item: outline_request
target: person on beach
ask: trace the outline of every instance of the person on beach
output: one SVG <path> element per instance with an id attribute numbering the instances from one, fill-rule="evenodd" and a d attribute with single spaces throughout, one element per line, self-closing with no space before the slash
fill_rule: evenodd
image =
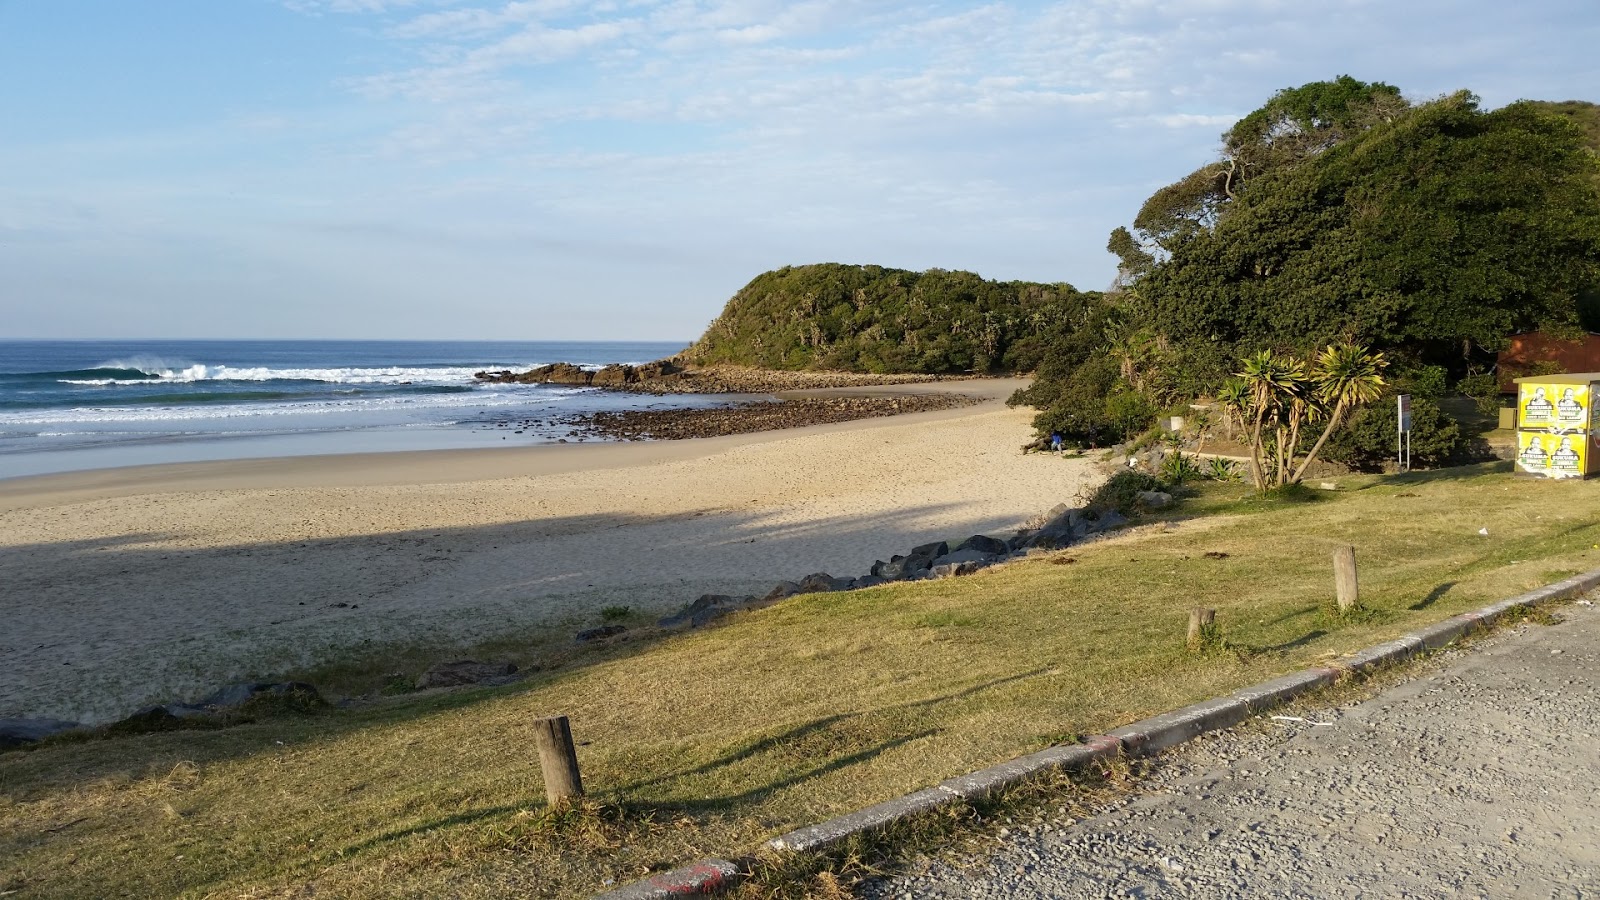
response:
<path id="1" fill-rule="evenodd" d="M 1050 436 L 1050 449 L 1055 452 L 1060 453 L 1063 449 L 1063 439 L 1059 432 L 1053 432 Z"/>

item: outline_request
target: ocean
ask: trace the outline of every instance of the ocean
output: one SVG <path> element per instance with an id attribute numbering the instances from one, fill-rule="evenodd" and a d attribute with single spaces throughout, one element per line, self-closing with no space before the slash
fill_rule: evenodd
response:
<path id="1" fill-rule="evenodd" d="M 479 370 L 520 370 L 559 361 L 597 368 L 608 363 L 641 363 L 672 355 L 687 346 L 683 342 L 195 341 L 0 341 L 0 478 L 145 464 L 317 454 L 514 446 L 563 440 L 569 430 L 552 425 L 523 427 L 521 421 L 607 410 L 717 405 L 728 397 L 633 395 L 587 388 L 477 383 L 472 375 Z"/>

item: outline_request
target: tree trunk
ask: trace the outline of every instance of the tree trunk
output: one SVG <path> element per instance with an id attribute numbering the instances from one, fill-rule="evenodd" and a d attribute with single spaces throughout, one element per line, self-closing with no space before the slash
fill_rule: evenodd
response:
<path id="1" fill-rule="evenodd" d="M 1307 455 L 1295 472 L 1292 481 L 1298 484 L 1331 435 L 1341 423 L 1342 418 L 1346 411 L 1345 405 L 1341 404 L 1336 406 L 1331 414 L 1327 426 Z"/>

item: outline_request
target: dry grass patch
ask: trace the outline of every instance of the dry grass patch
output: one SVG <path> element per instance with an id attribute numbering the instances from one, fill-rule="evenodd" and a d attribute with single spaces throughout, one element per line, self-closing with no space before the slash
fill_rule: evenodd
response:
<path id="1" fill-rule="evenodd" d="M 1234 488 L 1210 488 L 1174 517 L 1174 527 L 1073 549 L 1071 566 L 1033 560 L 962 578 L 800 598 L 736 617 L 725 626 L 657 642 L 604 650 L 513 687 L 401 698 L 367 709 L 282 716 L 235 728 L 54 745 L 0 756 L 0 889 L 24 896 L 577 896 L 703 855 L 750 852 L 766 837 L 1078 735 L 1094 733 L 1355 649 L 1600 561 L 1597 485 L 1524 481 L 1482 467 L 1430 475 L 1356 479 L 1312 502 L 1260 501 Z M 556 713 L 570 716 L 591 804 L 557 817 L 545 809 L 529 722 Z M 1341 619 L 1332 609 L 1331 549 L 1355 544 L 1361 568 L 1364 614 Z M 1226 652 L 1192 654 L 1184 648 L 1187 609 L 1216 606 Z"/>

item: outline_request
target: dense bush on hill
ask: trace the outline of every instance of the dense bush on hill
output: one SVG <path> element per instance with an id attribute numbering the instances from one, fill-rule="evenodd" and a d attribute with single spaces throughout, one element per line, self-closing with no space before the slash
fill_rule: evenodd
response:
<path id="1" fill-rule="evenodd" d="M 736 364 L 778 369 L 824 369 L 886 373 L 985 373 L 1029 371 L 1054 354 L 1063 335 L 1073 335 L 1096 322 L 1105 305 L 1098 293 L 1081 293 L 1069 285 L 987 281 L 974 273 L 933 269 L 922 273 L 867 265 L 820 264 L 780 268 L 758 276 L 736 294 L 683 359 L 696 364 Z"/>
<path id="2" fill-rule="evenodd" d="M 1122 395 L 1139 394 L 1153 410 L 1218 390 L 1246 356 L 1265 349 L 1304 356 L 1324 344 L 1353 343 L 1385 353 L 1398 376 L 1436 366 L 1455 379 L 1485 370 L 1512 334 L 1528 329 L 1571 335 L 1594 326 L 1600 298 L 1600 108 L 1591 104 L 1520 102 L 1487 113 L 1467 91 L 1411 106 L 1393 86 L 1342 77 L 1281 91 L 1223 135 L 1223 156 L 1151 195 L 1129 227 L 1114 230 L 1107 248 L 1121 259 L 1110 338 L 1073 367 L 1040 366 L 1038 383 L 1015 399 L 1042 408 L 1035 425 L 1088 443 L 1121 437 L 1113 413 L 1138 406 Z M 1383 441 L 1377 417 L 1352 423 L 1374 448 Z M 1360 457 L 1353 443 L 1339 449 Z"/>

